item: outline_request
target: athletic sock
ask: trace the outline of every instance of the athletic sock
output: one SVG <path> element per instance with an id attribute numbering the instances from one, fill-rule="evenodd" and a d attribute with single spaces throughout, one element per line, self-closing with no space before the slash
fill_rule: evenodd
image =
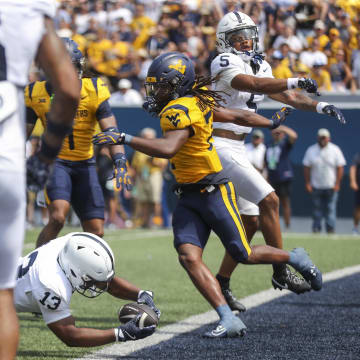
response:
<path id="1" fill-rule="evenodd" d="M 230 278 L 224 277 L 219 274 L 218 275 L 217 273 L 216 278 L 218 281 L 222 289 L 227 289 L 229 288 Z"/>
<path id="2" fill-rule="evenodd" d="M 231 310 L 229 306 L 226 303 L 225 305 L 221 305 L 219 306 L 215 309 L 219 316 L 221 321 L 226 321 L 226 320 L 234 317 L 234 315 Z"/>

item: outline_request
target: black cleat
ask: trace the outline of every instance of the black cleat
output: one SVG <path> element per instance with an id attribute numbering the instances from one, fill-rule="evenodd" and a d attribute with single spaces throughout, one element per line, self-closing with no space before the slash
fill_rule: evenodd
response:
<path id="1" fill-rule="evenodd" d="M 293 292 L 297 294 L 301 294 L 305 292 L 310 291 L 312 287 L 308 282 L 300 277 L 294 273 L 286 266 L 286 270 L 281 273 L 274 273 L 272 279 L 272 284 L 275 289 L 286 289 Z"/>
<path id="2" fill-rule="evenodd" d="M 246 311 L 246 307 L 234 296 L 230 288 L 224 289 L 226 288 L 221 288 L 223 295 L 227 303 L 232 311 L 237 311 L 242 312 Z"/>

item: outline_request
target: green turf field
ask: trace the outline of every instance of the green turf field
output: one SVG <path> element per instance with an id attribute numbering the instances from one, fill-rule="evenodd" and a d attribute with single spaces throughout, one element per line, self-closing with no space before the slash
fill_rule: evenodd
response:
<path id="1" fill-rule="evenodd" d="M 154 291 L 156 304 L 162 311 L 160 327 L 192 315 L 208 311 L 210 307 L 196 290 L 177 260 L 177 256 L 172 244 L 172 232 L 164 230 L 117 230 L 105 232 L 105 237 L 114 251 L 116 274 L 134 283 L 143 289 L 150 289 Z M 359 239 L 351 236 L 302 235 L 284 234 L 284 247 L 289 250 L 297 246 L 301 246 L 307 249 L 314 261 L 324 273 L 336 269 L 358 264 Z M 92 350 L 88 349 L 68 348 L 55 337 L 41 320 L 30 314 L 19 314 L 21 329 L 21 337 L 17 359 L 65 359 L 78 357 Z M 120 301 L 106 294 L 94 299 L 87 299 L 75 293 L 71 306 L 78 327 L 112 328 L 117 326 L 117 309 L 127 301 Z M 249 266 L 239 265 L 233 275 L 231 286 L 235 294 L 239 297 L 244 297 L 253 293 L 269 288 L 272 271 L 271 266 Z M 205 261 L 213 272 L 217 271 L 224 251 L 220 242 L 215 236 L 211 236 L 205 251 Z M 24 255 L 34 249 L 34 244 L 40 229 L 26 232 Z M 262 237 L 258 234 L 253 243 L 263 243 Z M 80 229 L 68 228 L 61 234 Z"/>

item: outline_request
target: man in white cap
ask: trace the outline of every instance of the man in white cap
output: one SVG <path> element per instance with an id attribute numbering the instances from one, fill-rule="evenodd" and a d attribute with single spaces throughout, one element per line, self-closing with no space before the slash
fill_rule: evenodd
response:
<path id="1" fill-rule="evenodd" d="M 125 106 L 142 105 L 143 101 L 143 99 L 141 95 L 137 90 L 133 89 L 132 90 L 132 85 L 130 80 L 124 78 L 124 79 L 119 80 L 118 85 L 118 87 L 119 91 L 114 92 L 111 96 L 110 101 L 109 101 L 111 106 Z"/>
<path id="2" fill-rule="evenodd" d="M 330 132 L 324 128 L 320 128 L 317 133 L 318 139 L 317 143 L 308 148 L 303 159 L 305 183 L 306 190 L 311 194 L 313 203 L 313 222 L 312 229 L 315 234 L 321 231 L 321 224 L 322 218 L 325 218 L 326 228 L 327 233 L 334 233 L 335 229 L 336 215 L 336 207 L 341 180 L 343 176 L 344 167 L 346 161 L 340 148 L 336 145 L 330 142 Z"/>

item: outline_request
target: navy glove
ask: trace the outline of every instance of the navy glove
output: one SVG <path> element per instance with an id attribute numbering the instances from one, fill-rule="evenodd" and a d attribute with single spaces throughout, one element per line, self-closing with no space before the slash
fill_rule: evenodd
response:
<path id="1" fill-rule="evenodd" d="M 323 113 L 327 115 L 335 117 L 340 123 L 345 124 L 346 122 L 345 118 L 341 111 L 336 107 L 333 105 L 326 105 L 322 110 Z"/>
<path id="2" fill-rule="evenodd" d="M 113 155 L 114 166 L 112 176 L 107 179 L 108 180 L 112 180 L 114 177 L 116 180 L 116 188 L 119 189 L 124 185 L 128 191 L 132 191 L 132 181 L 127 171 L 126 159 L 125 154 L 121 153 L 116 153 L 118 154 Z"/>
<path id="3" fill-rule="evenodd" d="M 92 141 L 94 145 L 117 145 L 124 144 L 126 134 L 114 131 L 104 131 L 93 136 L 93 137 Z"/>
<path id="4" fill-rule="evenodd" d="M 281 125 L 285 120 L 288 115 L 293 111 L 293 109 L 288 107 L 282 107 L 280 110 L 274 113 L 271 119 L 272 123 L 273 123 L 271 127 L 270 128 L 271 130 L 275 129 Z"/>
<path id="5" fill-rule="evenodd" d="M 152 308 L 156 314 L 158 318 L 159 319 L 161 315 L 161 311 L 155 306 L 153 299 L 153 292 L 151 291 L 147 291 L 141 290 L 138 295 L 137 303 L 141 304 L 145 304 Z"/>
<path id="6" fill-rule="evenodd" d="M 308 93 L 314 93 L 318 96 L 320 96 L 320 94 L 318 91 L 318 85 L 316 81 L 312 79 L 306 78 L 300 78 L 298 81 L 298 87 L 305 90 Z"/>
<path id="7" fill-rule="evenodd" d="M 253 70 L 254 74 L 255 74 L 259 71 L 260 67 L 260 66 L 265 58 L 266 57 L 259 53 L 255 53 L 255 54 L 250 60 L 250 64 Z"/>
<path id="8" fill-rule="evenodd" d="M 146 327 L 140 329 L 137 325 L 140 319 L 141 315 L 140 313 L 137 317 L 128 322 L 124 325 L 119 326 L 118 329 L 117 341 L 125 342 L 125 341 L 142 339 L 153 334 L 155 330 L 156 326 L 154 325 Z"/>
<path id="9" fill-rule="evenodd" d="M 37 192 L 44 189 L 47 180 L 50 174 L 52 166 L 44 162 L 40 159 L 38 153 L 29 158 L 26 163 L 27 173 L 27 187 L 30 191 Z"/>

